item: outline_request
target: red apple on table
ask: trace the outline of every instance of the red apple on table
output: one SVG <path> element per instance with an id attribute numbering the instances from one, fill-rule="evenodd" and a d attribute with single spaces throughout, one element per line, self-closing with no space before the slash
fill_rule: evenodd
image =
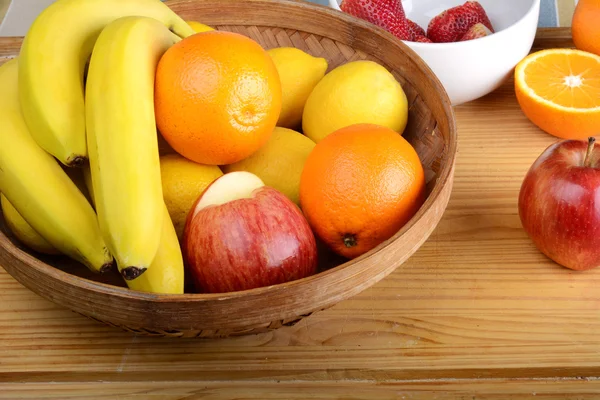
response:
<path id="1" fill-rule="evenodd" d="M 600 149 L 595 144 L 594 138 L 590 138 L 588 142 L 573 140 L 560 141 L 547 148 L 530 168 L 522 184 L 519 197 L 519 213 L 523 227 L 538 249 L 548 257 L 560 265 L 573 270 L 587 270 L 600 266 Z"/>
<path id="2" fill-rule="evenodd" d="M 267 186 L 254 174 L 240 171 L 226 174 L 214 181 L 200 196 L 189 212 L 184 233 L 183 250 L 196 290 L 206 293 L 222 293 L 250 289 L 288 282 L 312 275 L 317 271 L 317 249 L 314 235 L 300 209 L 284 195 L 275 189 Z"/>

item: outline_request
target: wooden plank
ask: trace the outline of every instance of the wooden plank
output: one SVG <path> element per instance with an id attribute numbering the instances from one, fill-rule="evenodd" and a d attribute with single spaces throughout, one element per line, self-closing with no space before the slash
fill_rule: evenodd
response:
<path id="1" fill-rule="evenodd" d="M 539 28 L 533 46 L 533 51 L 545 48 L 569 48 L 574 47 L 571 35 L 571 28 L 567 27 L 562 28 Z"/>
<path id="2" fill-rule="evenodd" d="M 21 37 L 0 37 L 0 65 L 9 59 L 17 55 L 18 55 L 20 47 L 21 47 L 22 39 Z"/>
<path id="3" fill-rule="evenodd" d="M 577 273 L 562 269 L 543 257 L 533 246 L 521 228 L 516 206 L 521 179 L 533 161 L 554 139 L 533 126 L 520 111 L 510 80 L 500 89 L 480 100 L 455 108 L 459 129 L 459 149 L 454 190 L 447 212 L 429 241 L 402 267 L 369 290 L 326 311 L 311 316 L 295 327 L 286 327 L 271 333 L 218 341 L 184 340 L 138 337 L 92 322 L 37 297 L 0 270 L 0 383 L 0 398 L 75 398 L 97 391 L 122 398 L 203 399 L 241 398 L 241 388 L 249 388 L 247 398 L 314 398 L 388 398 L 393 397 L 494 399 L 509 398 L 598 398 L 598 380 L 589 377 L 600 376 L 600 292 L 600 270 Z M 563 30 L 541 30 L 534 48 L 569 46 L 570 40 Z M 1 38 L 0 49 L 10 44 L 17 49 L 15 40 Z M 23 387 L 8 382 L 31 382 Z"/>
<path id="4" fill-rule="evenodd" d="M 261 382 L 179 382 L 100 383 L 94 382 L 60 384 L 50 383 L 21 385 L 15 384 L 0 384 L 0 399 L 47 399 L 68 400 L 86 398 L 97 395 L 103 398 L 117 398 L 121 400 L 159 399 L 164 400 L 195 400 L 234 399 L 238 400 L 271 399 L 301 400 L 308 399 L 358 399 L 381 400 L 385 399 L 438 400 L 460 399 L 471 400 L 511 400 L 534 399 L 555 400 L 575 399 L 580 400 L 597 399 L 600 392 L 600 382 L 594 379 L 552 380 L 510 380 L 493 379 L 487 380 L 408 381 L 402 382 L 384 382 L 376 384 L 372 382 L 286 382 L 277 384 Z"/>

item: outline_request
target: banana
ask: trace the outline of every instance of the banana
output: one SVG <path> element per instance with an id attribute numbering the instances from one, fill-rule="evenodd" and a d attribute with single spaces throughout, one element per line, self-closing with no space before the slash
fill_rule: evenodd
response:
<path id="1" fill-rule="evenodd" d="M 61 166 L 67 175 L 82 193 L 86 198 L 93 208 L 94 206 L 90 197 L 89 192 L 86 186 L 83 173 L 83 168 L 77 168 L 67 167 L 61 164 Z"/>
<path id="2" fill-rule="evenodd" d="M 151 265 L 147 272 L 138 278 L 127 282 L 129 289 L 152 293 L 175 294 L 184 294 L 184 266 L 183 257 L 177 234 L 165 204 L 164 206 L 163 217 L 163 225 L 161 231 L 160 245 Z"/>
<path id="3" fill-rule="evenodd" d="M 44 254 L 56 255 L 60 253 L 33 229 L 30 225 L 18 212 L 3 194 L 0 194 L 0 202 L 3 214 L 6 224 L 10 230 L 18 240 L 31 249 L 37 252 Z"/>
<path id="4" fill-rule="evenodd" d="M 130 15 L 145 16 L 155 18 L 182 38 L 192 35 L 196 31 L 160 0 L 58 0 L 43 11 L 34 21 L 24 39 L 20 52 L 19 73 L 20 96 L 23 115 L 32 135 L 39 145 L 67 166 L 78 166 L 85 163 L 87 156 L 85 129 L 84 82 L 85 67 L 97 38 L 105 26 L 116 19 Z"/>
<path id="5" fill-rule="evenodd" d="M 158 143 L 154 111 L 154 78 L 157 65 L 163 53 L 180 39 L 157 20 L 146 17 L 123 17 L 107 25 L 98 38 L 91 57 L 87 79 L 86 96 L 87 139 L 92 180 L 97 212 L 101 230 L 110 250 L 116 259 L 118 269 L 126 280 L 136 279 L 150 267 L 159 245 L 163 221 L 163 201 Z"/>
<path id="6" fill-rule="evenodd" d="M 92 271 L 103 272 L 109 269 L 113 263 L 113 258 L 103 240 L 96 215 L 89 202 L 52 156 L 39 147 L 29 132 L 20 111 L 18 86 L 18 59 L 13 59 L 0 66 L 0 86 L 2 94 L 0 98 L 0 190 L 23 218 L 29 223 L 34 230 L 60 252 L 88 266 Z"/>
<path id="7" fill-rule="evenodd" d="M 184 294 L 184 265 L 182 253 L 176 232 L 165 203 L 164 207 L 163 224 L 161 234 L 160 245 L 149 269 L 137 279 L 126 281 L 129 288 L 134 290 L 152 293 L 175 294 Z M 94 203 L 94 194 L 91 173 L 89 168 L 83 167 L 83 177 L 91 199 Z"/>

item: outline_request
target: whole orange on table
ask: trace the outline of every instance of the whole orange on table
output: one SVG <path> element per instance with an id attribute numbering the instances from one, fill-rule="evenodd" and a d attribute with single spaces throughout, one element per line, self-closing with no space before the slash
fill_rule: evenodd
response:
<path id="1" fill-rule="evenodd" d="M 155 109 L 157 126 L 163 137 L 174 150 L 185 157 L 198 163 L 212 165 L 230 164 L 244 159 L 262 147 L 268 140 L 275 127 L 281 111 L 282 93 L 280 79 L 274 63 L 266 51 L 256 42 L 245 36 L 232 32 L 208 31 L 185 38 L 170 48 L 162 57 L 157 67 L 155 89 Z"/>
<path id="2" fill-rule="evenodd" d="M 579 0 L 572 18 L 572 29 L 571 27 L 573 42 L 578 49 L 600 55 L 600 0 Z"/>
<path id="3" fill-rule="evenodd" d="M 300 183 L 300 201 L 302 209 L 314 232 L 335 252 L 347 258 L 354 258 L 370 250 L 391 237 L 409 221 L 422 205 L 425 197 L 425 179 L 423 167 L 417 153 L 410 143 L 391 128 L 370 124 L 355 124 L 335 131 L 319 142 L 306 160 Z"/>

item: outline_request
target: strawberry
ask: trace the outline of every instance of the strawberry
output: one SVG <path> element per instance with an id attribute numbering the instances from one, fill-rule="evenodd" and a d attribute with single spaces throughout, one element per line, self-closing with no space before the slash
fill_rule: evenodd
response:
<path id="1" fill-rule="evenodd" d="M 459 41 L 464 41 L 471 40 L 487 36 L 493 33 L 482 23 L 478 23 L 474 25 L 467 31 L 467 33 L 460 38 Z"/>
<path id="2" fill-rule="evenodd" d="M 479 19 L 479 22 L 484 24 L 490 31 L 493 34 L 494 30 L 487 14 L 485 10 L 481 4 L 479 2 L 475 1 L 468 1 L 467 4 L 470 3 L 471 10 L 478 15 Z"/>
<path id="3" fill-rule="evenodd" d="M 433 43 L 429 38 L 424 35 L 415 35 L 412 41 L 414 42 L 429 43 Z"/>
<path id="4" fill-rule="evenodd" d="M 412 37 L 405 15 L 401 0 L 344 0 L 340 6 L 341 10 L 349 14 L 383 28 L 402 40 L 410 40 Z"/>
<path id="5" fill-rule="evenodd" d="M 411 33 L 411 36 L 414 38 L 418 36 L 426 36 L 426 33 L 424 29 L 419 25 L 413 21 L 407 18 L 407 23 Z"/>
<path id="6" fill-rule="evenodd" d="M 494 30 L 486 13 L 481 4 L 476 1 L 468 1 L 461 5 L 448 9 L 435 17 L 429 22 L 427 33 L 427 37 L 433 41 L 438 43 L 449 42 L 455 42 L 465 35 L 470 28 L 477 23 L 481 23 L 493 33 Z"/>

